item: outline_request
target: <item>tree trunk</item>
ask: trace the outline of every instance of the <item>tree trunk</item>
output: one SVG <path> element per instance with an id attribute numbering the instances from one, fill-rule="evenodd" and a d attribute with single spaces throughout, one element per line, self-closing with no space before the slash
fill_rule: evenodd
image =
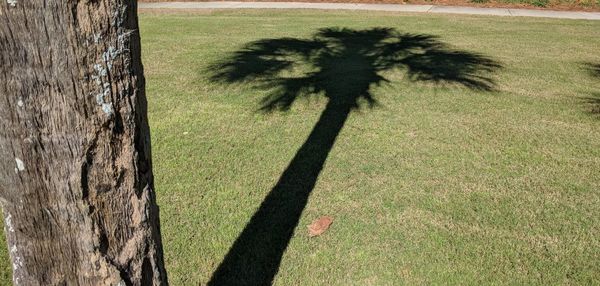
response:
<path id="1" fill-rule="evenodd" d="M 17 285 L 167 285 L 167 278 L 163 263 L 159 221 L 154 192 L 143 72 L 140 55 L 140 44 L 135 0 L 1 0 L 0 5 L 0 201 L 4 212 L 5 228 L 13 269 L 13 282 Z"/>

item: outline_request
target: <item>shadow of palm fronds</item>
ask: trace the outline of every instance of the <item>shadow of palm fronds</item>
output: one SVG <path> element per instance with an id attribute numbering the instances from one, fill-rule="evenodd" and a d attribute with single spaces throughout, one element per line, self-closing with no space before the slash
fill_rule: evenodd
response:
<path id="1" fill-rule="evenodd" d="M 389 82 L 381 73 L 394 69 L 404 71 L 412 82 L 429 82 L 435 85 L 458 85 L 477 91 L 493 91 L 495 85 L 492 74 L 502 67 L 497 61 L 476 53 L 453 49 L 433 35 L 402 33 L 390 28 L 377 28 L 362 30 L 343 28 L 326 28 L 318 30 L 310 39 L 281 38 L 260 40 L 252 42 L 210 67 L 212 73 L 211 80 L 224 84 L 244 83 L 268 90 L 259 109 L 264 112 L 287 111 L 300 97 L 323 96 L 327 99 L 327 104 L 314 128 L 230 249 L 212 277 L 208 285 L 270 285 L 278 271 L 281 260 L 326 160 L 350 113 L 365 102 L 371 107 L 378 103 L 372 92 L 372 87 Z"/>

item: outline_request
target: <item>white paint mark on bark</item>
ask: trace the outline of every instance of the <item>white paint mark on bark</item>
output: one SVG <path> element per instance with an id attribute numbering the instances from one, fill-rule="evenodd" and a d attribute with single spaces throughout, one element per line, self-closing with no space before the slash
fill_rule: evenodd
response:
<path id="1" fill-rule="evenodd" d="M 18 171 L 23 171 L 25 170 L 25 166 L 23 161 L 21 159 L 17 158 L 15 158 L 16 163 Z"/>
<path id="2" fill-rule="evenodd" d="M 7 3 L 12 7 L 16 7 L 17 3 L 17 0 L 7 0 Z"/>
<path id="3" fill-rule="evenodd" d="M 22 98 L 19 98 L 17 104 L 19 107 L 23 107 L 24 106 L 24 102 L 23 102 Z"/>
<path id="4" fill-rule="evenodd" d="M 15 263 L 14 261 L 13 266 L 14 270 L 18 269 L 18 268 L 23 266 L 24 262 L 23 264 L 23 259 L 19 256 L 15 256 Z"/>
<path id="5" fill-rule="evenodd" d="M 13 271 L 15 271 L 24 265 L 23 260 L 21 256 L 19 256 L 18 251 L 16 244 L 10 248 L 11 257 L 12 256 L 14 258 L 12 263 Z"/>
<path id="6" fill-rule="evenodd" d="M 15 230 L 14 229 L 12 222 L 12 217 L 10 213 L 6 215 L 5 220 L 6 230 L 7 228 L 8 232 L 14 233 Z"/>

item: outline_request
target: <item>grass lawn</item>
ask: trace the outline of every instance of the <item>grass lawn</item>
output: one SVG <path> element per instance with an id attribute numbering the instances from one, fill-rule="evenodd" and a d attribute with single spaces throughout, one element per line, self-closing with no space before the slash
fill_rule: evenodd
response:
<path id="1" fill-rule="evenodd" d="M 548 8 L 554 10 L 598 11 L 600 8 L 600 0 L 445 0 L 441 1 L 437 0 L 304 0 L 300 2 L 349 3 L 360 3 L 383 4 L 409 4 L 442 5 L 486 7 L 501 7 L 524 8 L 538 7 L 539 8 Z M 177 2 L 180 0 L 143 0 L 143 2 Z M 266 2 L 280 1 L 284 2 L 287 0 L 245 0 L 243 1 Z M 186 0 L 193 2 L 201 2 L 207 0 Z"/>
<path id="2" fill-rule="evenodd" d="M 272 276 L 275 285 L 386 285 L 409 284 L 599 284 L 600 274 L 600 21 L 336 11 L 252 11 L 216 11 L 191 14 L 142 13 L 140 19 L 153 145 L 154 169 L 167 268 L 172 286 L 206 284 L 216 272 L 213 283 L 245 278 L 248 284 Z M 415 49 L 404 47 L 398 61 L 384 55 L 393 40 L 383 39 L 382 30 L 414 41 Z M 306 225 L 324 214 L 336 218 L 330 229 L 319 237 L 309 238 Z M 6 249 L 2 248 L 1 283 L 10 283 L 10 270 Z M 306 58 L 301 51 L 322 51 Z M 276 73 L 293 61 L 293 68 Z"/>

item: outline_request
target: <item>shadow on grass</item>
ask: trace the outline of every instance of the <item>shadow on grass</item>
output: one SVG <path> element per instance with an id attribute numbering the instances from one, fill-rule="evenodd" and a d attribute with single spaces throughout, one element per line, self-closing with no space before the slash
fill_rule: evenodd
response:
<path id="1" fill-rule="evenodd" d="M 324 96 L 328 100 L 325 109 L 311 132 L 275 185 L 245 227 L 211 278 L 209 285 L 270 285 L 277 273 L 284 252 L 292 236 L 329 153 L 352 110 L 365 106 L 372 107 L 378 103 L 371 92 L 371 88 L 389 81 L 380 74 L 388 70 L 397 69 L 404 70 L 410 81 L 458 85 L 474 90 L 491 91 L 495 84 L 489 75 L 501 67 L 499 63 L 480 54 L 452 49 L 432 35 L 402 33 L 390 28 L 376 28 L 364 30 L 356 30 L 344 28 L 326 28 L 318 30 L 310 39 L 282 38 L 260 40 L 253 42 L 211 67 L 213 81 L 226 84 L 245 83 L 271 91 L 264 99 L 260 108 L 263 112 L 287 111 L 299 97 Z"/>
<path id="2" fill-rule="evenodd" d="M 593 93 L 591 96 L 583 98 L 585 104 L 586 103 L 590 108 L 590 113 L 594 114 L 595 115 L 600 115 L 600 93 Z"/>
<path id="3" fill-rule="evenodd" d="M 600 64 L 588 63 L 584 63 L 584 67 L 592 77 L 594 77 L 600 80 Z"/>
<path id="4" fill-rule="evenodd" d="M 583 102 L 590 108 L 590 113 L 596 115 L 600 115 L 600 93 L 596 92 L 591 94 L 591 96 L 582 98 Z M 585 69 L 591 77 L 596 79 L 600 84 L 600 64 L 584 63 L 583 65 Z"/>

